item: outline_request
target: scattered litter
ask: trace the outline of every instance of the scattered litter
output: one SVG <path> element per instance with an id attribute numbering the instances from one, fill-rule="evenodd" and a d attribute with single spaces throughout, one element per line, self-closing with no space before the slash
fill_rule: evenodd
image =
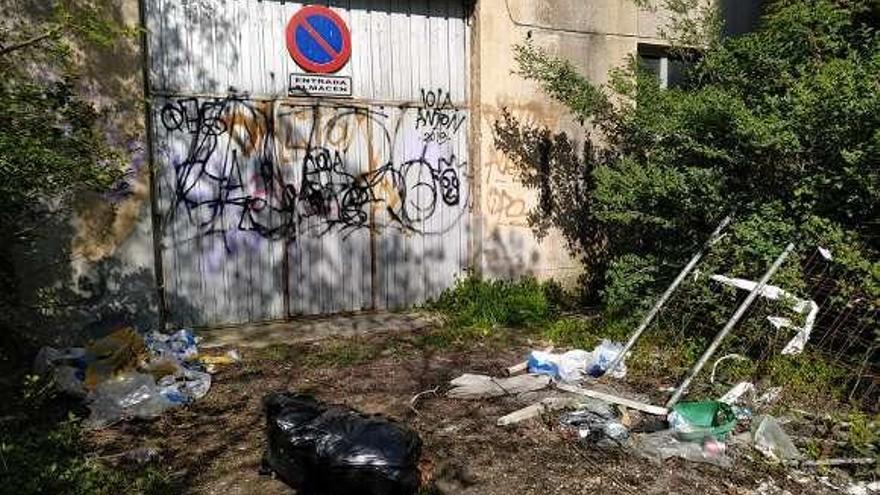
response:
<path id="1" fill-rule="evenodd" d="M 418 393 L 413 396 L 410 401 L 410 409 L 417 415 L 419 415 L 419 412 L 416 407 L 418 400 L 423 396 L 428 394 L 432 394 L 436 396 L 440 387 L 439 386 L 429 389 Z"/>
<path id="2" fill-rule="evenodd" d="M 727 403 L 716 401 L 703 401 L 699 402 L 684 402 L 676 404 L 666 418 L 677 439 L 693 442 L 697 442 L 709 437 L 719 440 L 724 440 L 736 425 L 737 419 L 733 410 Z"/>
<path id="3" fill-rule="evenodd" d="M 769 458 L 778 461 L 789 461 L 801 459 L 801 455 L 788 435 L 782 429 L 776 419 L 771 416 L 758 416 L 753 423 L 752 433 L 755 448 Z"/>
<path id="4" fill-rule="evenodd" d="M 268 447 L 263 460 L 264 467 L 302 494 L 376 495 L 384 494 L 401 495 L 415 494 L 420 486 L 420 473 L 418 467 L 422 444 L 419 435 L 405 425 L 377 416 L 368 416 L 346 407 L 324 404 L 309 396 L 290 393 L 273 393 L 263 399 L 267 420 Z"/>
<path id="5" fill-rule="evenodd" d="M 866 495 L 880 493 L 880 482 L 875 482 L 867 483 L 863 481 L 855 483 L 851 483 L 847 488 L 845 492 L 848 495 Z"/>
<path id="6" fill-rule="evenodd" d="M 680 441 L 675 438 L 675 433 L 671 430 L 664 430 L 658 432 L 635 436 L 630 444 L 630 449 L 638 455 L 659 464 L 671 457 L 678 457 L 689 461 L 712 464 L 729 469 L 733 464 L 732 460 L 725 454 L 724 444 L 710 438 L 704 443 Z"/>
<path id="7" fill-rule="evenodd" d="M 868 465 L 877 463 L 878 459 L 875 457 L 863 457 L 859 458 L 846 458 L 824 459 L 805 461 L 801 462 L 800 465 L 806 467 L 824 467 L 833 466 L 856 465 Z"/>
<path id="8" fill-rule="evenodd" d="M 126 327 L 116 331 L 105 337 L 95 341 L 90 345 L 86 347 L 86 358 L 87 363 L 84 382 L 86 390 L 94 390 L 98 384 L 106 381 L 118 374 L 134 370 L 146 360 L 148 354 L 142 338 L 132 327 Z"/>
<path id="9" fill-rule="evenodd" d="M 33 369 L 39 375 L 51 375 L 56 388 L 61 392 L 77 398 L 84 398 L 87 392 L 84 386 L 86 363 L 86 350 L 82 348 L 70 348 L 61 350 L 50 347 L 43 347 L 35 357 Z"/>
<path id="10" fill-rule="evenodd" d="M 783 389 L 782 387 L 772 387 L 759 397 L 755 401 L 755 407 L 760 408 L 768 407 L 776 402 L 779 398 Z"/>
<path id="11" fill-rule="evenodd" d="M 212 380 L 210 374 L 182 367 L 178 373 L 166 375 L 158 381 L 158 385 L 163 396 L 171 402 L 175 404 L 188 404 L 200 399 L 206 395 L 210 388 Z"/>
<path id="12" fill-rule="evenodd" d="M 668 410 L 662 407 L 644 403 L 629 399 L 593 390 L 582 388 L 577 386 L 562 384 L 557 384 L 556 387 L 561 390 L 589 397 L 610 403 L 621 405 L 653 415 L 664 416 L 668 415 Z"/>
<path id="13" fill-rule="evenodd" d="M 126 452 L 123 456 L 125 460 L 138 464 L 147 464 L 156 460 L 159 459 L 160 455 L 159 450 L 153 447 L 139 447 Z"/>
<path id="14" fill-rule="evenodd" d="M 507 395 L 512 395 L 546 388 L 550 383 L 550 378 L 546 376 L 522 375 L 505 378 L 494 378 L 484 375 L 464 374 L 449 383 L 454 387 L 447 392 L 447 397 L 459 399 L 477 399 Z"/>
<path id="15" fill-rule="evenodd" d="M 230 365 L 241 361 L 241 356 L 239 352 L 233 349 L 228 351 L 224 354 L 219 356 L 200 356 L 199 361 L 206 365 Z"/>
<path id="16" fill-rule="evenodd" d="M 509 376 L 513 376 L 528 371 L 529 366 L 528 361 L 525 361 L 509 367 L 506 370 L 506 374 Z"/>
<path id="17" fill-rule="evenodd" d="M 532 351 L 527 362 L 529 373 L 548 375 L 565 382 L 578 382 L 587 376 L 598 377 L 603 376 L 614 361 L 624 348 L 622 344 L 605 339 L 591 352 L 578 349 L 559 354 L 542 351 Z M 626 376 L 626 366 L 622 361 L 609 375 L 619 379 Z"/>
<path id="18" fill-rule="evenodd" d="M 547 413 L 574 405 L 576 401 L 568 398 L 548 397 L 539 402 L 513 412 L 498 419 L 496 424 L 499 426 L 506 426 L 524 421 L 528 419 L 535 418 Z"/>
<path id="19" fill-rule="evenodd" d="M 86 423 L 93 428 L 101 428 L 109 426 L 125 419 L 132 418 L 150 419 L 156 417 L 175 404 L 163 396 L 151 375 L 133 372 L 126 372 L 99 383 L 90 396 L 90 402 L 89 407 L 92 413 Z"/>
<path id="20" fill-rule="evenodd" d="M 715 378 L 718 365 L 724 361 L 730 359 L 747 360 L 749 359 L 739 354 L 728 354 L 716 360 L 713 366 L 712 371 L 710 375 L 710 383 L 715 383 Z"/>
<path id="21" fill-rule="evenodd" d="M 732 388 L 718 400 L 731 406 L 739 402 L 743 395 L 750 392 L 754 394 L 755 386 L 750 382 L 740 382 Z"/>
<path id="22" fill-rule="evenodd" d="M 191 403 L 204 397 L 210 389 L 212 380 L 209 371 L 218 364 L 231 364 L 242 359 L 236 350 L 230 351 L 222 356 L 198 357 L 197 339 L 191 329 L 183 329 L 169 336 L 154 332 L 144 338 L 132 328 L 125 327 L 95 341 L 84 348 L 55 349 L 50 347 L 43 348 L 35 358 L 34 371 L 43 374 L 52 374 L 57 388 L 64 393 L 86 400 L 92 412 L 87 424 L 95 428 L 105 427 L 124 419 L 156 417 L 168 408 Z"/>
<path id="23" fill-rule="evenodd" d="M 561 354 L 555 354 L 550 352 L 538 351 L 532 351 L 529 356 L 528 363 L 528 370 L 530 373 L 546 375 L 555 378 L 568 382 L 574 382 L 582 380 L 585 376 L 586 371 L 589 364 L 591 362 L 592 354 L 583 350 L 574 350 Z"/>
<path id="24" fill-rule="evenodd" d="M 195 360 L 198 355 L 197 340 L 192 329 L 181 329 L 173 334 L 168 335 L 155 331 L 147 335 L 145 341 L 146 345 L 155 356 L 171 358 L 179 362 L 183 362 Z"/>
<path id="25" fill-rule="evenodd" d="M 603 412 L 592 409 L 584 409 L 564 414 L 560 418 L 560 424 L 564 426 L 576 429 L 580 438 L 586 441 L 596 442 L 605 438 L 618 442 L 626 440 L 629 436 L 629 432 L 628 428 L 615 418 L 613 414 L 603 414 Z"/>
<path id="26" fill-rule="evenodd" d="M 44 374 L 59 366 L 67 366 L 85 369 L 86 363 L 85 359 L 86 351 L 84 348 L 68 348 L 63 350 L 59 350 L 51 347 L 43 347 L 38 353 L 34 361 L 34 371 L 38 374 Z"/>
<path id="27" fill-rule="evenodd" d="M 822 247 L 818 247 L 819 252 L 822 257 L 829 261 L 833 260 L 832 252 L 831 251 L 827 249 Z"/>

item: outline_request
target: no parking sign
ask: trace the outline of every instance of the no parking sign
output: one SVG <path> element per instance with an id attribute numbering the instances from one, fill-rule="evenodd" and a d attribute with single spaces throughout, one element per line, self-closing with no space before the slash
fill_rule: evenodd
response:
<path id="1" fill-rule="evenodd" d="M 328 7 L 312 5 L 304 7 L 297 12 L 289 21 L 286 31 L 286 41 L 288 50 L 291 56 L 297 64 L 308 72 L 322 74 L 334 73 L 343 67 L 349 60 L 351 53 L 351 38 L 349 30 L 343 19 Z"/>

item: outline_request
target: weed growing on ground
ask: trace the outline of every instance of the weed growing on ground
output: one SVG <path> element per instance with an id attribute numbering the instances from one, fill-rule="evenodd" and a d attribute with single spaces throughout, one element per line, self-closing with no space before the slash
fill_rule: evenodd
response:
<path id="1" fill-rule="evenodd" d="M 315 352 L 302 355 L 301 363 L 309 367 L 322 366 L 344 367 L 354 366 L 366 363 L 378 357 L 382 349 L 377 344 L 359 339 L 344 339 L 332 341 L 322 346 Z"/>
<path id="2" fill-rule="evenodd" d="M 29 376 L 19 390 L 11 391 L 12 396 L 20 399 L 0 428 L 0 471 L 3 479 L 2 492 L 20 495 L 48 493 L 78 495 L 113 495 L 121 493 L 147 495 L 172 493 L 172 486 L 169 476 L 156 465 L 111 465 L 98 458 L 91 457 L 86 433 L 83 429 L 79 418 L 72 412 L 63 413 L 68 409 L 62 398 L 56 395 L 51 380 Z"/>
<path id="3" fill-rule="evenodd" d="M 850 414 L 849 421 L 849 443 L 853 450 L 866 457 L 876 457 L 880 458 L 880 415 L 871 417 L 862 412 L 857 411 Z"/>
<path id="4" fill-rule="evenodd" d="M 557 313 L 560 292 L 557 284 L 541 283 L 529 276 L 515 281 L 498 280 L 488 281 L 476 276 L 470 276 L 458 281 L 455 286 L 442 292 L 438 299 L 426 303 L 426 308 L 440 313 L 446 316 L 448 326 L 455 328 L 476 328 L 487 334 L 493 329 L 503 327 L 537 327 L 542 326 L 554 320 Z"/>

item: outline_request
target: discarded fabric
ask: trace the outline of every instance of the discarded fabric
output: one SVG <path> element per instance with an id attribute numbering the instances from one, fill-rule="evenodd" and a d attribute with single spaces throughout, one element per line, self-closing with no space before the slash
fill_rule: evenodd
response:
<path id="1" fill-rule="evenodd" d="M 263 461 L 266 468 L 303 495 L 333 494 L 338 495 L 411 495 L 418 491 L 420 484 L 418 464 L 421 454 L 421 440 L 413 430 L 399 423 L 381 417 L 365 415 L 343 406 L 327 405 L 308 396 L 291 393 L 275 393 L 267 396 L 264 400 L 267 423 L 268 446 Z"/>

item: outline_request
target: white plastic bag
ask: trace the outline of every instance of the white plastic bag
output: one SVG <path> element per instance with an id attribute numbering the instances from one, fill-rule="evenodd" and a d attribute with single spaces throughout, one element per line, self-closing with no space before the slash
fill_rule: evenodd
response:
<path id="1" fill-rule="evenodd" d="M 588 372 L 591 376 L 598 377 L 605 374 L 611 364 L 623 350 L 623 344 L 611 341 L 607 339 L 603 339 L 601 343 L 593 350 L 590 364 L 588 366 Z M 614 378 L 621 379 L 625 377 L 627 371 L 624 361 L 622 360 L 609 375 Z"/>

